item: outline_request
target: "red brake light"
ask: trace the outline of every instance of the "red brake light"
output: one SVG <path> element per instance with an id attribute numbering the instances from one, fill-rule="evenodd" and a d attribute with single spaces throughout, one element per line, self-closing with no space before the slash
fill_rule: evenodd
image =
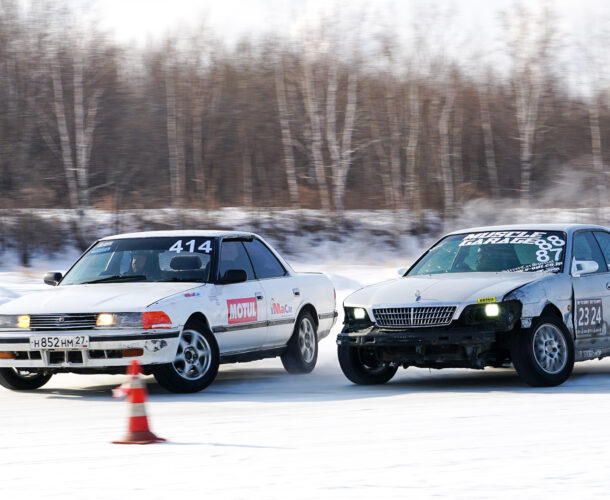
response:
<path id="1" fill-rule="evenodd" d="M 148 311 L 143 313 L 142 318 L 143 329 L 162 328 L 167 329 L 171 328 L 171 320 L 167 314 L 162 311 Z"/>

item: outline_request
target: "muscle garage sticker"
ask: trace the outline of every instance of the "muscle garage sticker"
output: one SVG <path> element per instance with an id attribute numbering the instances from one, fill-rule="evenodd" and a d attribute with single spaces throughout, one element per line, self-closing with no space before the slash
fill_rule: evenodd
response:
<path id="1" fill-rule="evenodd" d="M 250 298 L 232 299 L 227 300 L 228 318 L 228 324 L 246 323 L 256 321 L 258 317 L 257 303 L 256 299 L 254 297 Z"/>

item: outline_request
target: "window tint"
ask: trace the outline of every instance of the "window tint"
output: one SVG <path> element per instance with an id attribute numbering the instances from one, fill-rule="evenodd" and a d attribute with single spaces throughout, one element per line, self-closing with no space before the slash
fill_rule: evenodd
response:
<path id="1" fill-rule="evenodd" d="M 578 261 L 595 261 L 598 265 L 598 269 L 597 273 L 606 272 L 607 268 L 607 265 L 602 255 L 596 240 L 593 235 L 593 233 L 586 231 L 588 232 L 579 232 L 574 236 L 573 251 L 574 259 Z"/>
<path id="2" fill-rule="evenodd" d="M 253 263 L 257 278 L 261 279 L 285 276 L 286 272 L 278 260 L 264 244 L 258 240 L 253 240 L 245 243 L 245 245 Z"/>
<path id="3" fill-rule="evenodd" d="M 242 269 L 246 271 L 249 280 L 254 279 L 254 274 L 251 262 L 245 250 L 242 242 L 238 241 L 223 241 L 221 248 L 219 266 L 219 276 L 222 277 L 228 269 Z"/>
<path id="4" fill-rule="evenodd" d="M 600 246 L 607 265 L 607 270 L 610 271 L 610 234 L 605 232 L 594 232 L 595 236 Z"/>

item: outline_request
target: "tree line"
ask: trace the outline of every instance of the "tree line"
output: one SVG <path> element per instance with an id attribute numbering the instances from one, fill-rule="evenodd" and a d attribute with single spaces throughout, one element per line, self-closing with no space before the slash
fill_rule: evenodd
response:
<path id="1" fill-rule="evenodd" d="M 414 211 L 439 210 L 448 218 L 454 217 L 462 203 L 475 197 L 509 198 L 526 207 L 560 175 L 586 176 L 592 189 L 582 194 L 590 206 L 605 204 L 610 119 L 606 74 L 606 38 L 601 34 L 583 49 L 579 70 L 588 90 L 580 94 L 566 82 L 560 26 L 549 9 L 534 13 L 519 5 L 506 14 L 499 35 L 503 52 L 500 58 L 489 56 L 484 48 L 459 61 L 447 54 L 451 41 L 441 37 L 447 17 L 424 16 L 399 30 L 383 30 L 373 37 L 358 29 L 339 29 L 330 17 L 308 25 L 294 38 L 271 36 L 247 39 L 233 45 L 224 44 L 204 25 L 141 48 L 121 45 L 91 22 L 51 1 L 37 1 L 25 12 L 17 0 L 0 0 L 0 208 L 65 207 L 81 211 L 93 206 L 110 210 L 163 207 L 215 208 L 224 206 L 313 208 L 338 212 L 359 207 Z M 399 41 L 398 31 L 410 33 Z"/>

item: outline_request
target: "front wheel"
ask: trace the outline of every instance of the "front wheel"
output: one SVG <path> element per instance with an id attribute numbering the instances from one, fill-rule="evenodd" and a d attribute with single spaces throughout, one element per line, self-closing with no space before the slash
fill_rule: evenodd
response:
<path id="1" fill-rule="evenodd" d="M 394 376 L 399 366 L 379 360 L 372 349 L 368 348 L 358 348 L 348 345 L 340 344 L 338 347 L 338 355 L 340 366 L 343 372 L 348 379 L 353 382 L 360 385 L 374 385 L 386 383 Z"/>
<path id="2" fill-rule="evenodd" d="M 281 356 L 282 363 L 287 372 L 294 374 L 305 373 L 310 373 L 314 368 L 316 364 L 318 355 L 318 344 L 316 324 L 312 316 L 309 312 L 303 312 L 298 318 L 295 324 L 293 334 L 288 343 L 285 351 Z"/>
<path id="3" fill-rule="evenodd" d="M 219 349 L 215 338 L 204 323 L 197 321 L 186 325 L 181 334 L 176 356 L 173 363 L 161 365 L 154 367 L 153 373 L 158 383 L 170 392 L 181 393 L 189 393 L 201 391 L 213 382 L 216 377 L 220 361 Z"/>
<path id="4" fill-rule="evenodd" d="M 14 368 L 2 368 L 0 371 L 0 385 L 8 389 L 21 391 L 38 389 L 47 383 L 52 376 L 52 374 L 44 371 L 31 371 L 24 369 L 22 370 Z"/>
<path id="5" fill-rule="evenodd" d="M 533 322 L 530 329 L 514 332 L 511 344 L 511 357 L 515 368 L 520 377 L 528 384 L 535 387 L 554 386 L 560 385 L 571 375 L 574 364 L 574 342 L 571 335 L 561 320 L 552 316 L 540 317 Z"/>

